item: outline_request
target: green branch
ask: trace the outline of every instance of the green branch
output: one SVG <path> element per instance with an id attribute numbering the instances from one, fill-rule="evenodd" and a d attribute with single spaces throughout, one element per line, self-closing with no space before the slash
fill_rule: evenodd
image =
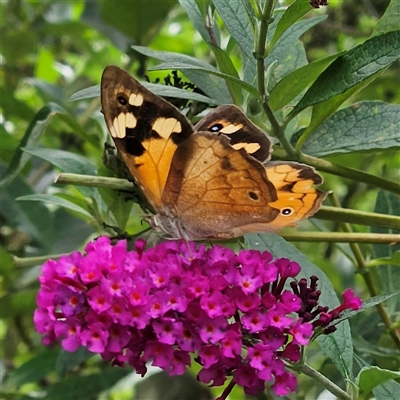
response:
<path id="1" fill-rule="evenodd" d="M 71 184 L 80 186 L 97 187 L 103 187 L 116 190 L 125 191 L 133 191 L 135 188 L 134 184 L 124 179 L 108 177 L 100 176 L 83 175 L 70 173 L 61 173 L 56 176 L 54 182 L 56 184 Z"/>
<path id="2" fill-rule="evenodd" d="M 274 6 L 274 0 L 266 0 L 264 6 L 259 22 L 259 26 L 255 34 L 255 49 L 254 56 L 256 60 L 256 64 L 258 89 L 262 99 L 262 106 L 271 124 L 273 134 L 279 141 L 281 145 L 290 156 L 295 157 L 295 150 L 285 136 L 285 131 L 276 118 L 268 102 L 269 95 L 266 90 L 265 73 L 265 66 L 264 62 L 267 55 L 266 48 L 267 50 L 266 41 L 269 25 L 272 21 L 272 18 Z"/>
<path id="3" fill-rule="evenodd" d="M 300 371 L 306 375 L 310 377 L 315 381 L 319 383 L 339 399 L 344 400 L 352 400 L 352 397 L 319 372 L 308 365 L 304 364 L 301 368 Z"/>
<path id="4" fill-rule="evenodd" d="M 353 243 L 400 243 L 400 235 L 392 234 L 375 234 L 371 233 L 339 232 L 298 232 L 296 233 L 282 233 L 280 234 L 285 240 L 295 242 L 303 241 L 310 242 L 330 242 Z"/>
<path id="5" fill-rule="evenodd" d="M 337 222 L 344 222 L 363 225 L 381 227 L 392 229 L 400 230 L 400 216 L 381 214 L 369 212 L 365 212 L 351 209 L 340 208 L 338 207 L 322 206 L 320 210 L 313 216 L 315 218 Z"/>
<path id="6" fill-rule="evenodd" d="M 354 169 L 338 165 L 325 160 L 303 154 L 300 154 L 299 161 L 315 167 L 317 170 L 329 173 L 335 175 L 372 185 L 377 187 L 394 193 L 400 196 L 400 184 L 395 182 L 389 181 L 380 177 L 373 175 Z"/>

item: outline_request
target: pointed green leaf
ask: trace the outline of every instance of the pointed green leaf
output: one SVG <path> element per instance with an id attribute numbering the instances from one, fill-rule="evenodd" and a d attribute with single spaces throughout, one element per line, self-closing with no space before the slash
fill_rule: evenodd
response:
<path id="1" fill-rule="evenodd" d="M 197 93 L 167 85 L 150 83 L 146 82 L 139 82 L 154 94 L 158 96 L 165 97 L 169 97 L 192 100 L 212 105 L 216 105 L 221 104 L 211 98 Z M 84 99 L 91 98 L 100 97 L 100 85 L 96 85 L 79 91 L 73 94 L 68 100 L 68 102 L 72 102 Z"/>
<path id="2" fill-rule="evenodd" d="M 76 376 L 76 377 L 64 379 L 56 384 L 46 387 L 47 391 L 45 398 L 47 400 L 77 400 L 75 399 L 86 400 L 97 398 L 99 398 L 100 393 L 112 387 L 119 381 L 132 372 L 131 370 L 122 368 L 108 367 L 100 372 L 88 375 Z"/>
<path id="3" fill-rule="evenodd" d="M 400 201 L 399 196 L 385 191 L 379 191 L 377 197 L 374 212 L 390 215 L 400 215 Z M 379 275 L 382 286 L 386 292 L 394 292 L 398 290 L 400 286 L 400 268 L 389 264 L 378 266 Z M 396 251 L 400 251 L 400 244 L 394 244 L 390 246 L 384 245 L 374 244 L 373 249 L 375 257 L 379 258 L 388 257 L 392 257 Z M 400 305 L 400 297 L 398 296 L 387 302 L 386 307 L 389 313 L 394 316 Z M 400 230 L 390 229 L 382 227 L 371 227 L 371 232 L 381 234 L 387 233 L 400 234 Z"/>
<path id="4" fill-rule="evenodd" d="M 235 77 L 236 79 L 240 81 L 239 75 L 232 61 L 226 52 L 219 47 L 214 45 L 210 43 L 209 45 L 213 52 L 218 65 L 220 71 L 225 74 Z M 231 80 L 226 80 L 226 83 L 231 94 L 234 104 L 239 105 L 241 104 L 241 97 L 242 92 L 241 85 L 235 82 L 229 81 Z"/>
<path id="5" fill-rule="evenodd" d="M 0 187 L 4 186 L 10 183 L 18 174 L 26 164 L 30 158 L 29 154 L 22 151 L 23 147 L 36 147 L 45 129 L 53 116 L 57 114 L 68 114 L 66 110 L 54 103 L 50 103 L 42 108 L 35 116 L 29 125 L 21 141 L 19 146 L 14 155 L 7 171 L 4 177 L 0 183 Z M 67 120 L 72 124 L 75 129 L 78 125 L 78 130 L 81 129 L 77 123 L 72 123 L 72 120 Z"/>
<path id="6" fill-rule="evenodd" d="M 364 312 L 365 310 L 375 306 L 389 299 L 394 296 L 398 296 L 400 292 L 400 291 L 396 291 L 396 292 L 388 294 L 373 297 L 362 301 L 362 305 L 360 309 L 356 310 L 347 310 L 340 314 L 340 317 L 332 322 L 329 326 L 336 325 L 340 323 L 345 320 L 350 318 L 361 312 Z"/>
<path id="7" fill-rule="evenodd" d="M 55 239 L 53 215 L 45 205 L 40 203 L 34 204 L 25 204 L 14 201 L 21 196 L 34 194 L 35 193 L 28 184 L 17 176 L 9 185 L 0 191 L 0 213 L 7 224 L 34 238 L 35 242 L 43 248 L 43 251 L 50 251 L 52 244 Z M 0 165 L 0 177 L 5 172 L 5 168 Z"/>
<path id="8" fill-rule="evenodd" d="M 269 48 L 273 48 L 277 41 L 288 28 L 292 26 L 296 21 L 306 14 L 312 9 L 309 3 L 302 0 L 296 0 L 287 8 L 279 22 L 275 31 L 272 39 L 269 44 Z"/>
<path id="9" fill-rule="evenodd" d="M 251 21 L 245 6 L 242 1 L 220 0 L 213 0 L 215 7 L 222 19 L 225 23 L 228 30 L 244 54 L 255 64 L 255 60 L 253 55 L 254 47 L 254 42 L 253 29 Z"/>
<path id="10" fill-rule="evenodd" d="M 400 13 L 400 0 L 391 0 L 384 14 L 375 26 L 372 36 L 380 35 L 387 32 L 394 31 L 399 29 Z"/>
<path id="11" fill-rule="evenodd" d="M 386 382 L 373 389 L 373 396 L 374 394 L 376 400 L 398 400 L 398 396 L 400 392 L 400 384 L 393 380 L 390 380 Z"/>
<path id="12" fill-rule="evenodd" d="M 269 251 L 276 257 L 286 257 L 299 263 L 301 267 L 300 277 L 308 278 L 313 275 L 319 276 L 318 287 L 321 291 L 321 296 L 318 303 L 323 306 L 327 305 L 331 309 L 335 308 L 340 304 L 331 283 L 327 277 L 317 266 L 313 264 L 301 253 L 293 246 L 287 242 L 280 236 L 273 234 L 253 234 L 245 236 L 245 240 L 246 248 L 257 249 L 261 251 Z M 345 379 L 350 379 L 352 375 L 353 350 L 351 334 L 348 321 L 345 321 L 337 326 L 337 331 L 329 335 L 323 335 L 317 338 L 319 344 L 332 360 Z"/>
<path id="13" fill-rule="evenodd" d="M 231 75 L 226 74 L 218 71 L 217 69 L 213 68 L 204 69 L 204 68 L 194 65 L 183 64 L 176 62 L 157 65 L 149 70 L 160 70 L 177 69 L 182 70 L 186 75 L 186 72 L 191 70 L 198 71 L 204 74 L 210 75 L 210 79 L 217 77 L 219 77 L 229 81 L 237 84 L 257 98 L 259 98 L 259 94 L 256 88 L 249 84 Z M 225 99 L 226 104 L 229 99 Z M 228 98 L 231 98 L 230 94 Z"/>
<path id="14" fill-rule="evenodd" d="M 210 36 L 205 26 L 205 18 L 202 14 L 202 11 L 199 6 L 196 0 L 179 0 L 180 5 L 184 8 L 189 17 L 197 31 L 199 32 L 205 42 L 210 42 Z M 214 31 L 214 35 L 219 44 L 218 38 L 219 40 L 219 35 L 217 31 L 218 28 L 214 25 L 213 29 Z"/>
<path id="15" fill-rule="evenodd" d="M 400 57 L 400 31 L 395 31 L 371 38 L 362 44 L 350 50 L 345 54 L 336 59 L 314 83 L 297 105 L 291 114 L 295 115 L 305 108 L 315 104 L 320 103 L 333 97 L 344 93 L 369 78 L 375 75 L 387 67 Z"/>
<path id="16" fill-rule="evenodd" d="M 14 386 L 19 387 L 24 384 L 31 382 L 36 382 L 44 378 L 49 374 L 54 371 L 54 366 L 60 350 L 57 348 L 53 348 L 48 350 L 43 351 L 24 363 L 16 369 L 12 371 L 8 381 L 6 382 L 5 387 L 10 387 L 10 388 Z"/>
<path id="17" fill-rule="evenodd" d="M 16 199 L 18 201 L 37 201 L 46 203 L 51 204 L 65 208 L 75 212 L 91 220 L 93 219 L 92 215 L 86 211 L 86 210 L 70 201 L 61 198 L 54 195 L 40 194 L 35 194 L 31 195 L 22 196 Z"/>
<path id="18" fill-rule="evenodd" d="M 389 104 L 378 101 L 367 101 L 354 104 L 353 106 L 338 111 L 330 117 L 315 131 L 310 136 L 305 143 L 302 150 L 307 154 L 319 157 L 337 153 L 343 153 L 379 149 L 385 149 L 395 147 L 400 147 L 400 105 Z"/>
<path id="19" fill-rule="evenodd" d="M 80 155 L 62 150 L 36 148 L 24 148 L 23 151 L 32 156 L 38 157 L 50 163 L 58 168 L 63 172 L 67 172 L 72 173 L 88 175 L 97 175 L 97 168 L 86 158 Z"/>
<path id="20" fill-rule="evenodd" d="M 307 63 L 307 61 L 303 44 L 298 42 L 299 37 L 312 27 L 326 19 L 326 15 L 297 22 L 285 31 L 271 50 L 265 62 L 265 69 L 267 69 L 275 60 L 277 63 L 274 68 L 274 73 L 275 81 L 268 86 L 270 91 L 275 85 L 275 83 L 280 81 L 286 75 Z M 299 53 L 302 51 L 303 54 Z"/>
<path id="21" fill-rule="evenodd" d="M 363 88 L 367 86 L 379 75 L 384 71 L 382 70 L 376 74 L 362 81 L 345 92 L 337 95 L 321 103 L 319 103 L 313 106 L 311 121 L 309 125 L 302 133 L 296 145 L 296 149 L 300 150 L 305 142 L 312 133 L 330 116 L 336 111 L 339 107 L 343 103 L 354 94 L 359 91 Z M 288 119 L 292 118 L 295 114 L 294 115 L 292 111 L 288 117 Z"/>
<path id="22" fill-rule="evenodd" d="M 361 369 L 356 379 L 356 382 L 360 388 L 361 392 L 365 394 L 369 393 L 373 389 L 379 385 L 388 381 L 392 379 L 400 379 L 400 371 L 393 371 L 385 369 L 382 369 L 376 366 L 369 366 Z"/>
<path id="23" fill-rule="evenodd" d="M 100 96 L 100 85 L 96 85 L 81 90 L 73 94 L 68 100 L 68 102 L 72 102 L 84 99 L 95 98 Z"/>
<path id="24" fill-rule="evenodd" d="M 69 352 L 62 350 L 59 353 L 56 363 L 55 368 L 57 372 L 60 377 L 65 377 L 66 373 L 72 370 L 93 356 L 95 354 L 91 352 L 85 347 L 80 347 L 74 352 Z"/>

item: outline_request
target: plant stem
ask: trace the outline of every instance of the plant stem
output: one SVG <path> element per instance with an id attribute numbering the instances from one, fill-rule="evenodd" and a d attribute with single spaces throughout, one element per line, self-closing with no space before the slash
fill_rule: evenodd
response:
<path id="1" fill-rule="evenodd" d="M 332 163 L 326 160 L 321 159 L 303 154 L 302 153 L 299 157 L 298 161 L 305 163 L 314 167 L 318 170 L 346 178 L 351 179 L 381 188 L 382 189 L 392 192 L 400 196 L 400 184 L 395 182 L 389 181 L 380 177 L 369 174 L 355 169 L 342 166 Z"/>
<path id="2" fill-rule="evenodd" d="M 391 229 L 400 229 L 400 217 L 382 214 L 364 212 L 356 210 L 333 207 L 323 206 L 315 216 L 320 219 L 354 223 L 371 226 L 385 227 Z M 104 187 L 122 191 L 135 191 L 135 187 L 132 183 L 125 179 L 97 176 L 84 175 L 68 173 L 63 173 L 56 176 L 55 181 L 56 184 L 69 184 L 93 187 Z"/>
<path id="3" fill-rule="evenodd" d="M 26 268 L 44 264 L 46 262 L 51 259 L 56 260 L 58 260 L 61 256 L 66 255 L 68 254 L 66 253 L 64 254 L 58 254 L 42 256 L 21 258 L 14 256 L 13 259 L 14 266 L 17 268 Z"/>
<path id="4" fill-rule="evenodd" d="M 258 86 L 258 90 L 262 99 L 262 106 L 271 124 L 273 134 L 277 137 L 281 145 L 290 156 L 295 157 L 295 151 L 286 137 L 284 130 L 280 125 L 275 116 L 268 102 L 268 94 L 266 90 L 265 73 L 265 66 L 264 62 L 267 55 L 266 50 L 266 41 L 269 25 L 272 19 L 272 15 L 274 6 L 274 0 L 266 0 L 264 6 L 259 24 L 259 29 L 256 30 L 257 34 L 255 48 L 255 52 Z"/>
<path id="5" fill-rule="evenodd" d="M 134 184 L 124 179 L 108 177 L 100 176 L 83 175 L 70 173 L 60 173 L 55 178 L 54 183 L 59 184 L 69 184 L 92 187 L 104 187 L 116 190 L 127 191 L 134 191 L 135 189 Z"/>
<path id="6" fill-rule="evenodd" d="M 324 220 L 329 220 L 337 222 L 344 222 L 357 224 L 371 226 L 381 227 L 400 230 L 400 216 L 389 215 L 374 213 L 342 208 L 326 206 L 322 206 L 321 209 L 312 217 Z"/>
<path id="7" fill-rule="evenodd" d="M 274 158 L 281 160 L 295 160 L 307 164 L 316 168 L 316 169 L 330 174 L 339 176 L 375 186 L 384 190 L 400 195 L 400 184 L 392 181 L 389 181 L 380 177 L 366 173 L 362 171 L 336 164 L 326 160 L 304 154 L 303 153 L 299 154 L 295 153 L 295 158 L 283 148 L 275 147 L 273 154 Z"/>
<path id="8" fill-rule="evenodd" d="M 355 243 L 350 243 L 350 247 L 355 257 L 357 264 L 357 269 L 360 273 L 363 278 L 365 282 L 371 297 L 375 297 L 379 294 L 376 288 L 374 280 L 369 269 L 361 251 L 360 247 Z M 395 331 L 391 329 L 392 327 L 391 319 L 390 318 L 382 304 L 377 304 L 376 307 L 379 314 L 384 324 L 396 346 L 400 349 L 400 339 L 397 335 Z M 343 223 L 342 228 L 348 235 L 352 234 L 352 229 L 350 225 L 351 224 Z M 331 196 L 331 200 L 335 206 L 340 206 L 339 201 L 335 195 Z M 393 235 L 399 237 L 400 242 L 400 235 Z"/>
<path id="9" fill-rule="evenodd" d="M 400 235 L 392 234 L 381 234 L 345 232 L 298 232 L 296 233 L 290 233 L 280 234 L 285 240 L 295 242 L 303 241 L 310 242 L 338 242 L 354 244 L 357 243 L 400 243 Z"/>
<path id="10" fill-rule="evenodd" d="M 352 400 L 351 396 L 319 372 L 314 369 L 305 363 L 301 368 L 300 371 L 322 385 L 339 399 L 344 400 Z"/>

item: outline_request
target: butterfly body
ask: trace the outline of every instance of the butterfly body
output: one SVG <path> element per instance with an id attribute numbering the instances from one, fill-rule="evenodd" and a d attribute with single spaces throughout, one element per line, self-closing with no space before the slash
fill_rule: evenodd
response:
<path id="1" fill-rule="evenodd" d="M 149 222 L 153 227 L 160 228 L 172 237 L 190 240 L 233 238 L 251 232 L 273 231 L 292 224 L 313 214 L 322 202 L 324 194 L 312 186 L 323 181 L 312 167 L 292 162 L 268 162 L 271 151 L 271 140 L 244 116 L 237 107 L 229 105 L 219 106 L 198 122 L 194 128 L 174 106 L 151 93 L 126 72 L 111 65 L 103 73 L 101 88 L 102 108 L 109 131 L 127 167 L 156 212 Z"/>

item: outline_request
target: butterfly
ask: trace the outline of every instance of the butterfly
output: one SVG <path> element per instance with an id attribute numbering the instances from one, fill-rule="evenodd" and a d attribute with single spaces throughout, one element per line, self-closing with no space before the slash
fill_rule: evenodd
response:
<path id="1" fill-rule="evenodd" d="M 102 109 L 109 132 L 124 162 L 156 213 L 149 221 L 153 227 L 159 228 L 174 238 L 189 240 L 214 239 L 226 239 L 241 236 L 246 233 L 275 231 L 312 215 L 318 210 L 325 196 L 323 192 L 313 187 L 323 182 L 322 178 L 312 167 L 294 162 L 270 162 L 271 140 L 244 115 L 236 106 L 230 105 L 219 106 L 208 114 L 193 127 L 183 114 L 171 104 L 150 92 L 127 72 L 115 66 L 109 66 L 104 69 L 101 81 L 101 97 Z"/>

